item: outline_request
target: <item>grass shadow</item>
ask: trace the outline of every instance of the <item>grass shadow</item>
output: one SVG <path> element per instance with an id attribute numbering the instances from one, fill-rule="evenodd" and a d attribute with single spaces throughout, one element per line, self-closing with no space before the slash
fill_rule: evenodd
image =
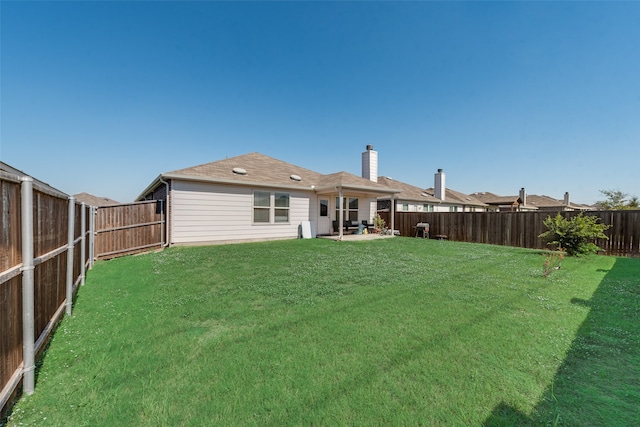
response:
<path id="1" fill-rule="evenodd" d="M 619 258 L 604 278 L 590 300 L 572 299 L 572 303 L 590 307 L 590 312 L 578 331 L 570 348 L 550 387 L 546 390 L 535 409 L 528 415 L 505 403 L 496 406 L 482 425 L 487 426 L 592 425 L 621 426 L 640 425 L 640 335 L 640 259 Z"/>

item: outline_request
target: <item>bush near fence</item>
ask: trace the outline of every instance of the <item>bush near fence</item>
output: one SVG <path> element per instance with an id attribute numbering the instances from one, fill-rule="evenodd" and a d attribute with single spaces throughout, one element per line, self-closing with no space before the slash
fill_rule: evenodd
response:
<path id="1" fill-rule="evenodd" d="M 430 236 L 446 236 L 450 240 L 466 242 L 492 244 L 537 249 L 547 249 L 545 243 L 538 236 L 546 230 L 543 221 L 549 216 L 561 215 L 568 218 L 578 215 L 577 211 L 565 211 L 563 212 L 396 212 L 394 218 L 394 226 L 401 236 L 415 236 L 415 225 L 421 222 L 430 223 Z M 605 255 L 640 257 L 640 210 L 624 210 L 622 211 L 588 211 L 583 214 L 600 217 L 601 222 L 611 226 L 605 233 L 610 240 L 602 239 L 595 241 Z M 380 216 L 390 225 L 390 212 L 380 212 Z"/>

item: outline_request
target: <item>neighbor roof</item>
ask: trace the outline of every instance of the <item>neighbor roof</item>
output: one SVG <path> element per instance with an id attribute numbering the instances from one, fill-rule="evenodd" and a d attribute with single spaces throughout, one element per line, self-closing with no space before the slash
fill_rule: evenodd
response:
<path id="1" fill-rule="evenodd" d="M 508 205 L 517 204 L 519 196 L 499 196 L 493 193 L 487 192 L 477 192 L 470 195 L 475 198 L 486 204 L 491 205 Z"/>
<path id="2" fill-rule="evenodd" d="M 59 197 L 68 197 L 68 195 L 60 190 L 51 186 L 49 184 L 31 176 L 26 173 L 7 164 L 3 162 L 0 162 L 0 170 L 7 173 L 19 178 L 30 176 L 37 188 L 41 190 L 52 194 Z"/>
<path id="3" fill-rule="evenodd" d="M 106 197 L 101 197 L 97 196 L 84 192 L 73 195 L 78 203 L 84 203 L 87 205 L 99 207 L 102 206 L 107 206 L 121 204 L 117 201 Z"/>
<path id="4" fill-rule="evenodd" d="M 454 202 L 463 204 L 469 206 L 475 206 L 484 207 L 488 205 L 472 195 L 469 195 L 447 188 L 445 190 L 445 198 L 444 202 Z M 434 195 L 435 193 L 434 188 L 429 188 L 424 190 L 426 194 Z"/>
<path id="5" fill-rule="evenodd" d="M 392 178 L 381 176 L 383 177 L 378 177 L 378 182 L 386 186 L 396 188 L 401 190 L 397 197 L 401 200 L 421 202 L 424 203 L 441 203 L 442 201 L 433 196 L 433 193 L 429 194 L 422 188 L 398 181 L 392 179 Z"/>

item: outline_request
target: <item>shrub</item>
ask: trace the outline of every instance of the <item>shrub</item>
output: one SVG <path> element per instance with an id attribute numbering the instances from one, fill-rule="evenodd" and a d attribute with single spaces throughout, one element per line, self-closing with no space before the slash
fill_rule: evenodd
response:
<path id="1" fill-rule="evenodd" d="M 548 253 L 544 254 L 543 273 L 544 278 L 549 277 L 552 271 L 561 269 L 561 264 L 564 259 L 564 252 L 561 250 L 557 251 L 552 251 Z"/>
<path id="2" fill-rule="evenodd" d="M 595 239 L 609 239 L 604 233 L 610 226 L 604 224 L 598 223 L 599 218 L 594 216 L 585 216 L 581 212 L 578 216 L 568 219 L 559 214 L 554 217 L 548 216 L 544 223 L 547 228 L 546 232 L 542 233 L 539 237 L 546 241 L 548 245 L 554 245 L 560 250 L 564 250 L 570 256 L 597 253 L 600 249 L 594 242 Z"/>
<path id="3" fill-rule="evenodd" d="M 373 217 L 374 228 L 379 231 L 381 231 L 385 226 L 385 222 L 381 217 L 379 214 L 376 214 L 374 218 Z"/>

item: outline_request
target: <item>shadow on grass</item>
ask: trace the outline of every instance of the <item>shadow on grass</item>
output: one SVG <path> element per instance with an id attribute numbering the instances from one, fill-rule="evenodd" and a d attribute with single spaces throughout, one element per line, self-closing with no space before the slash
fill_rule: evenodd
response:
<path id="1" fill-rule="evenodd" d="M 640 260 L 619 258 L 612 269 L 607 274 L 589 301 L 573 298 L 572 303 L 589 307 L 590 312 L 578 331 L 565 359 L 555 376 L 553 384 L 546 390 L 532 414 L 528 415 L 504 403 L 496 406 L 483 425 L 490 426 L 589 425 L 623 426 L 640 425 L 640 335 Z"/>

